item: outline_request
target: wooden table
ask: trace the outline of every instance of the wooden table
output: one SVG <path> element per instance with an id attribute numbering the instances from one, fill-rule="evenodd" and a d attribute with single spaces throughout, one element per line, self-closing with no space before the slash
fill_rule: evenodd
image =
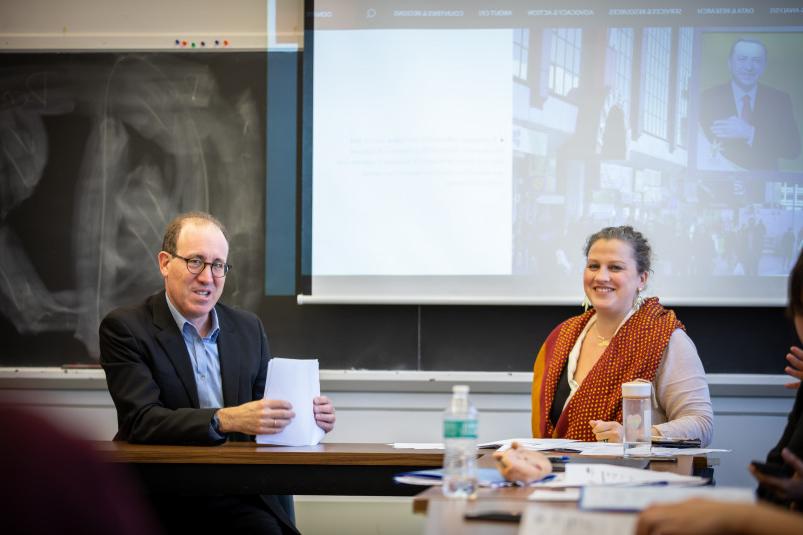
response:
<path id="1" fill-rule="evenodd" d="M 443 452 L 439 450 L 396 449 L 384 444 L 336 443 L 305 447 L 264 446 L 245 442 L 231 442 L 218 446 L 191 446 L 131 444 L 123 442 L 94 442 L 95 449 L 111 462 L 126 464 L 138 475 L 149 493 L 216 494 L 287 494 L 332 495 L 411 496 L 421 491 L 420 487 L 394 483 L 393 476 L 402 472 L 441 467 Z"/>
<path id="2" fill-rule="evenodd" d="M 480 492 L 476 500 L 455 500 L 441 499 L 431 500 L 424 531 L 424 535 L 449 534 L 470 535 L 474 534 L 491 535 L 516 535 L 519 531 L 519 524 L 493 521 L 466 521 L 463 516 L 466 512 L 491 511 L 499 511 L 523 513 L 527 506 L 536 502 L 528 502 L 526 497 L 533 489 L 496 489 L 503 492 L 496 493 L 492 496 L 484 496 Z M 577 507 L 575 502 L 569 503 L 554 503 L 549 505 L 561 507 Z"/>
<path id="3" fill-rule="evenodd" d="M 413 512 L 426 514 L 427 518 L 424 533 L 428 535 L 443 534 L 456 534 L 509 535 L 518 534 L 520 524 L 489 521 L 466 521 L 463 516 L 467 512 L 498 511 L 521 513 L 529 506 L 560 507 L 577 508 L 577 502 L 531 502 L 527 498 L 534 488 L 528 487 L 489 489 L 480 487 L 475 498 L 470 500 L 452 499 L 444 497 L 440 487 L 431 487 L 415 496 L 413 503 Z M 684 475 L 691 475 L 695 466 L 705 462 L 705 457 L 678 456 L 676 462 L 659 461 L 650 463 L 649 470 L 668 471 Z M 489 456 L 480 459 L 479 464 L 489 466 Z"/>

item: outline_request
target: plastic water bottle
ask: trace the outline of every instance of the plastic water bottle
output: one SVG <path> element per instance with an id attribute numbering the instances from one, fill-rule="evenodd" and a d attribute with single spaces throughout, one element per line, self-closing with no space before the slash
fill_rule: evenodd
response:
<path id="1" fill-rule="evenodd" d="M 622 384 L 622 405 L 624 434 L 623 438 L 624 448 L 623 452 L 624 456 L 649 454 L 651 446 L 651 399 L 652 387 L 651 383 L 644 381 L 635 381 Z"/>
<path id="2" fill-rule="evenodd" d="M 444 415 L 444 443 L 445 447 L 442 486 L 443 494 L 450 497 L 463 498 L 473 496 L 477 488 L 477 464 L 476 460 L 477 444 L 477 410 L 470 402 L 468 397 L 469 389 L 468 385 L 454 385 L 451 402 Z"/>

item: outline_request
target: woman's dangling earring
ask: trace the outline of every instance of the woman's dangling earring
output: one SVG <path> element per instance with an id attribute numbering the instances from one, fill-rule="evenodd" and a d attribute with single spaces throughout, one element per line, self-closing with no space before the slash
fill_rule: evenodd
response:
<path id="1" fill-rule="evenodd" d="M 584 298 L 581 304 L 581 305 L 584 309 L 584 312 L 588 311 L 588 309 L 592 306 L 590 301 L 587 296 L 588 295 L 584 295 Z"/>
<path id="2" fill-rule="evenodd" d="M 638 288 L 636 297 L 634 301 L 633 308 L 634 311 L 638 311 L 641 306 L 643 305 L 644 301 L 644 299 L 641 293 L 643 290 L 643 288 Z"/>

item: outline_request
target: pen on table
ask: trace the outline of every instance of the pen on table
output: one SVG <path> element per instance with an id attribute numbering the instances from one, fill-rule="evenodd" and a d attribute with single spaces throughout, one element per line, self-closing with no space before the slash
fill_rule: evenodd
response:
<path id="1" fill-rule="evenodd" d="M 548 456 L 548 460 L 553 463 L 565 463 L 569 461 L 570 460 L 570 456 Z"/>
<path id="2" fill-rule="evenodd" d="M 536 486 L 542 483 L 544 483 L 552 480 L 556 478 L 556 474 L 548 474 L 541 479 L 539 480 L 526 483 L 521 483 L 521 486 Z"/>
<path id="3" fill-rule="evenodd" d="M 518 481 L 503 481 L 493 482 L 488 485 L 488 487 L 493 489 L 497 488 L 514 487 L 512 486 L 524 487 L 534 485 L 536 485 L 553 479 L 557 476 L 554 474 L 549 474 L 539 480 L 530 482 Z"/>
<path id="4" fill-rule="evenodd" d="M 489 484 L 489 488 L 495 489 L 499 488 L 512 487 L 517 485 L 517 482 L 509 481 L 503 481 L 499 482 L 493 482 Z"/>
<path id="5" fill-rule="evenodd" d="M 611 488 L 628 488 L 651 487 L 659 487 L 668 486 L 671 484 L 667 481 L 642 482 L 624 481 L 619 481 L 615 482 L 602 482 L 601 484 Z"/>

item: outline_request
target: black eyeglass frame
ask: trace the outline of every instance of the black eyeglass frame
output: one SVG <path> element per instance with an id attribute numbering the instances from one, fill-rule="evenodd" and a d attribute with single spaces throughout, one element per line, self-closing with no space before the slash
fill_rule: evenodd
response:
<path id="1" fill-rule="evenodd" d="M 207 262 L 198 257 L 188 258 L 172 253 L 167 253 L 172 256 L 180 259 L 184 261 L 188 271 L 194 275 L 198 275 L 202 273 L 206 266 L 210 266 L 210 272 L 214 278 L 225 278 L 226 276 L 233 266 L 227 263 L 217 262 Z M 219 275 L 215 273 L 215 265 L 222 266 L 223 274 Z M 199 262 L 203 264 L 195 268 L 190 267 L 190 262 L 195 263 Z M 197 271 L 192 270 L 197 268 Z"/>

